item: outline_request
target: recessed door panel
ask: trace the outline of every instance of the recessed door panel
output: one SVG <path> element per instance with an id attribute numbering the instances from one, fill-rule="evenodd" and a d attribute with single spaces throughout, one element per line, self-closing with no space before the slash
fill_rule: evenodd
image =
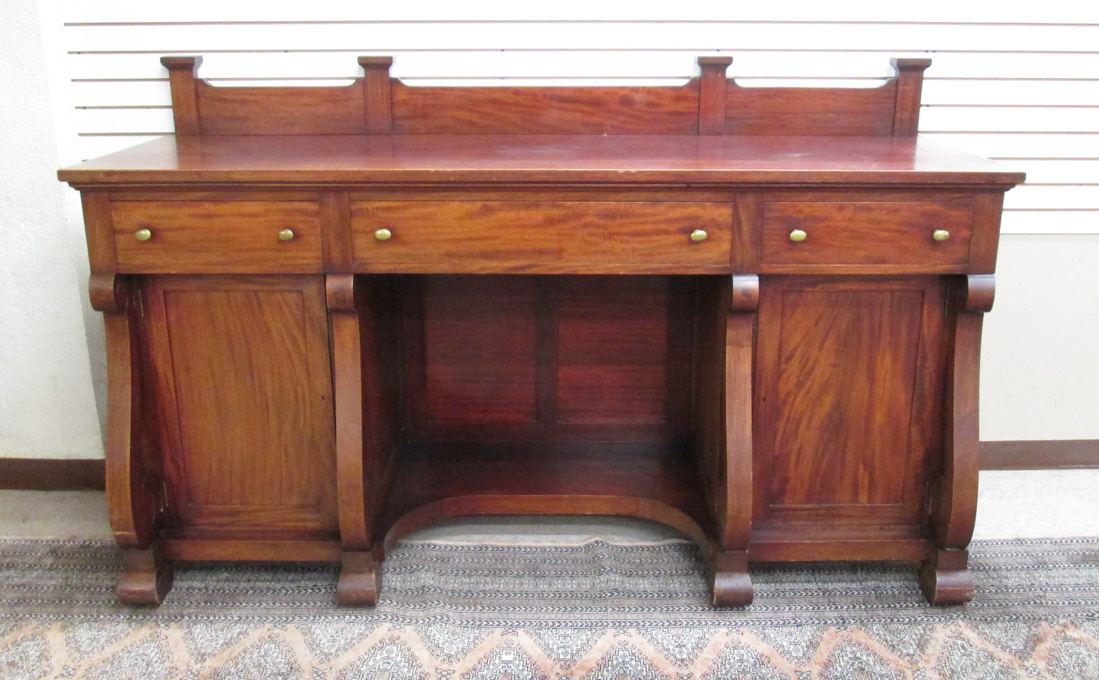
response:
<path id="1" fill-rule="evenodd" d="M 936 396 L 942 385 L 942 322 L 944 298 L 939 278 L 929 277 L 864 279 L 859 281 L 801 277 L 766 279 L 760 306 L 757 379 L 757 410 L 759 417 L 756 472 L 757 524 L 810 521 L 832 528 L 846 524 L 917 522 L 922 507 L 928 460 L 942 448 Z"/>
<path id="2" fill-rule="evenodd" d="M 336 530 L 334 434 L 327 325 L 322 282 L 314 277 L 157 277 L 146 287 L 150 344 L 157 383 L 157 398 L 164 416 L 162 431 L 171 513 L 182 528 L 193 530 Z"/>

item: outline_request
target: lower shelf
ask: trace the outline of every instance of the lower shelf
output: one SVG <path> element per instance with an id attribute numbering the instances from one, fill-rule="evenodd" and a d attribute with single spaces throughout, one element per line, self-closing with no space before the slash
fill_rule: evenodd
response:
<path id="1" fill-rule="evenodd" d="M 378 524 L 378 536 L 384 536 L 386 547 L 411 531 L 444 518 L 477 515 L 505 515 L 600 514 L 633 516 L 657 521 L 676 528 L 694 540 L 704 543 L 709 520 L 698 479 L 684 446 L 670 444 L 586 442 L 565 444 L 419 444 L 406 446 L 398 456 L 397 469 Z"/>

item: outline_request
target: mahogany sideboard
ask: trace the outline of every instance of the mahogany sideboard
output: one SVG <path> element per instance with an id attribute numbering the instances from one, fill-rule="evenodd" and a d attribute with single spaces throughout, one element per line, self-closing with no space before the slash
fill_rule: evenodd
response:
<path id="1" fill-rule="evenodd" d="M 978 467 L 978 368 L 982 315 L 990 309 L 1003 194 L 1025 176 L 916 136 L 924 59 L 895 59 L 896 77 L 872 89 L 746 88 L 725 77 L 730 58 L 700 57 L 701 74 L 680 87 L 409 87 L 389 76 L 390 58 L 362 57 L 363 77 L 343 87 L 215 87 L 196 77 L 200 58 L 167 56 L 176 134 L 63 170 L 58 175 L 81 192 L 91 266 L 91 304 L 105 316 L 108 363 L 107 497 L 112 528 L 125 556 L 118 597 L 128 603 L 159 603 L 170 586 L 172 560 L 340 561 L 339 603 L 376 604 L 385 551 L 408 532 L 443 518 L 488 514 L 597 514 L 635 516 L 669 524 L 704 547 L 717 606 L 751 603 L 750 561 L 921 560 L 920 583 L 932 603 L 964 603 L 974 593 L 966 556 L 975 516 Z"/>

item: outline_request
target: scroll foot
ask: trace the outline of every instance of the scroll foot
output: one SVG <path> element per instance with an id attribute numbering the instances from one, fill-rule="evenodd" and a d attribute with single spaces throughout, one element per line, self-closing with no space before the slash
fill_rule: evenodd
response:
<path id="1" fill-rule="evenodd" d="M 713 592 L 713 603 L 715 607 L 733 607 L 750 605 L 753 600 L 754 592 L 748 568 L 748 559 L 746 551 L 727 552 L 721 551 L 715 551 L 712 561 L 712 577 L 711 584 Z"/>
<path id="2" fill-rule="evenodd" d="M 364 606 L 376 607 L 381 581 L 381 564 L 375 560 L 372 552 L 362 551 L 344 551 L 342 557 L 342 565 L 337 587 L 337 602 L 341 605 Z"/>
<path id="3" fill-rule="evenodd" d="M 938 605 L 962 604 L 971 600 L 974 593 L 974 583 L 972 575 L 967 566 L 968 554 L 967 550 L 949 549 L 940 549 L 933 558 L 922 563 L 919 572 L 919 583 L 928 602 Z"/>
<path id="4" fill-rule="evenodd" d="M 117 584 L 117 594 L 120 602 L 132 605 L 159 605 L 171 588 L 173 580 L 173 571 L 171 566 L 154 547 L 146 550 L 126 549 L 123 553 L 123 572 Z"/>

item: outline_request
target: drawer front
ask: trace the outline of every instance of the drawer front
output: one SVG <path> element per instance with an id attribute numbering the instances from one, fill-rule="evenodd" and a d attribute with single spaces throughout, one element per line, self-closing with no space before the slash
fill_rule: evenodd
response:
<path id="1" fill-rule="evenodd" d="M 319 205 L 313 202 L 233 201 L 119 201 L 110 203 L 119 271 L 157 273 L 314 273 L 322 271 Z M 293 231 L 292 235 L 287 241 L 279 238 L 283 230 Z M 148 239 L 140 240 L 136 235 L 146 229 Z"/>
<path id="2" fill-rule="evenodd" d="M 964 266 L 968 259 L 974 212 L 972 203 L 901 201 L 876 202 L 848 201 L 776 201 L 764 203 L 762 263 L 766 265 L 902 265 L 932 267 Z M 935 233 L 938 229 L 947 232 L 945 240 L 936 240 Z"/>
<path id="3" fill-rule="evenodd" d="M 359 271 L 381 272 L 398 271 L 428 273 L 516 272 L 569 273 L 689 271 L 728 272 L 733 206 L 722 203 L 438 201 L 372 202 L 352 202 L 351 216 L 354 258 Z M 705 233 L 705 240 L 695 241 L 691 236 L 697 229 Z M 381 241 L 376 231 L 385 229 L 391 237 Z"/>

